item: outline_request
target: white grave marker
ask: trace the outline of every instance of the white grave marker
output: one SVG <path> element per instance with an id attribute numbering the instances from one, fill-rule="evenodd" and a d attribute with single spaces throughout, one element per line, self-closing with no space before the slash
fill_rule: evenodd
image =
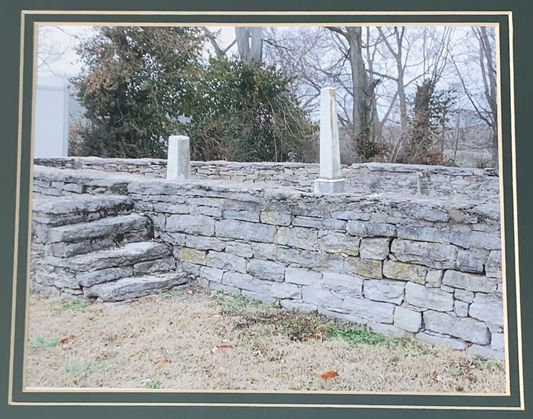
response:
<path id="1" fill-rule="evenodd" d="M 190 141 L 188 136 L 170 136 L 168 143 L 167 175 L 167 180 L 182 180 L 190 177 Z"/>
<path id="2" fill-rule="evenodd" d="M 340 151 L 336 99 L 336 89 L 329 87 L 321 89 L 321 96 L 320 100 L 321 104 L 320 127 L 320 174 L 318 179 L 314 183 L 314 189 L 315 193 L 325 194 L 332 193 L 340 193 L 344 191 L 345 179 L 341 177 Z"/>

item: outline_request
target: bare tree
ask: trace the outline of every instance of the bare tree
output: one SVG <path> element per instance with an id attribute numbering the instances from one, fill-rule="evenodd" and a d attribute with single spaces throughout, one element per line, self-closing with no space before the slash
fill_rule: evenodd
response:
<path id="1" fill-rule="evenodd" d="M 235 27 L 236 41 L 240 58 L 244 64 L 251 64 L 261 62 L 262 58 L 263 38 L 263 27 Z"/>

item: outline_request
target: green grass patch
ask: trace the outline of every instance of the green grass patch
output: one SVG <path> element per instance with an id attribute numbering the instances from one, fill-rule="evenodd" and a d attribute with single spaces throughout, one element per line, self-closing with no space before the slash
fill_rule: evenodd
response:
<path id="1" fill-rule="evenodd" d="M 241 312 L 250 307 L 256 307 L 261 305 L 261 302 L 249 299 L 243 296 L 239 295 L 234 296 L 221 293 L 214 293 L 211 297 L 214 302 L 219 308 L 222 314 L 232 314 Z"/>
<path id="2" fill-rule="evenodd" d="M 71 311 L 82 311 L 86 309 L 89 305 L 87 301 L 80 299 L 73 299 L 71 300 L 65 300 L 61 302 L 60 311 L 66 312 Z"/>
<path id="3" fill-rule="evenodd" d="M 176 288 L 174 288 L 168 291 L 163 294 L 165 297 L 173 299 L 177 299 L 181 297 L 182 296 L 182 292 Z"/>
<path id="4" fill-rule="evenodd" d="M 101 362 L 87 362 L 81 361 L 83 362 L 70 362 L 65 364 L 65 370 L 66 372 L 79 378 L 86 378 L 94 374 L 102 372 L 105 370 L 105 364 Z"/>
<path id="5" fill-rule="evenodd" d="M 335 325 L 328 326 L 328 337 L 343 340 L 353 345 L 387 345 L 392 343 L 393 339 L 364 327 L 351 327 Z"/>
<path id="6" fill-rule="evenodd" d="M 151 380 L 147 383 L 146 383 L 145 387 L 149 389 L 160 389 L 161 387 L 161 381 L 159 380 Z"/>
<path id="7" fill-rule="evenodd" d="M 495 361 L 483 356 L 474 356 L 474 363 L 476 367 L 483 370 L 498 371 L 502 371 L 505 369 L 504 368 L 503 364 Z"/>
<path id="8" fill-rule="evenodd" d="M 59 341 L 56 339 L 48 339 L 41 336 L 38 336 L 30 342 L 29 347 L 30 351 L 34 352 L 38 350 L 47 349 L 60 346 L 59 345 Z"/>

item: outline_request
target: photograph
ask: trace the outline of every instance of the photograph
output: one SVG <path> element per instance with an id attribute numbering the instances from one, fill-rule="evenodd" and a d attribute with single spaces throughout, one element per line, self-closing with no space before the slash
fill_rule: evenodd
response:
<path id="1" fill-rule="evenodd" d="M 500 26 L 496 23 L 434 22 L 314 23 L 44 22 L 35 23 L 33 37 L 30 216 L 23 387 L 31 391 L 99 390 L 253 392 L 348 394 L 461 395 L 509 396 L 510 387 L 507 293 L 503 217 L 502 63 Z"/>

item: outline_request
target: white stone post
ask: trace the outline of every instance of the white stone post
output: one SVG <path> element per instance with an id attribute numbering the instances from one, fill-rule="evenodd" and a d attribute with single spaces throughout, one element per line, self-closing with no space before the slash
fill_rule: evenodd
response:
<path id="1" fill-rule="evenodd" d="M 321 104 L 320 125 L 320 172 L 319 177 L 314 183 L 314 189 L 315 193 L 325 194 L 332 193 L 340 193 L 344 191 L 345 179 L 341 177 L 340 151 L 339 140 L 338 123 L 336 97 L 336 89 L 329 87 L 321 89 L 321 95 L 320 100 Z"/>
<path id="2" fill-rule="evenodd" d="M 185 136 L 170 136 L 168 143 L 167 174 L 167 180 L 182 180 L 190 177 L 190 144 L 189 137 Z"/>

